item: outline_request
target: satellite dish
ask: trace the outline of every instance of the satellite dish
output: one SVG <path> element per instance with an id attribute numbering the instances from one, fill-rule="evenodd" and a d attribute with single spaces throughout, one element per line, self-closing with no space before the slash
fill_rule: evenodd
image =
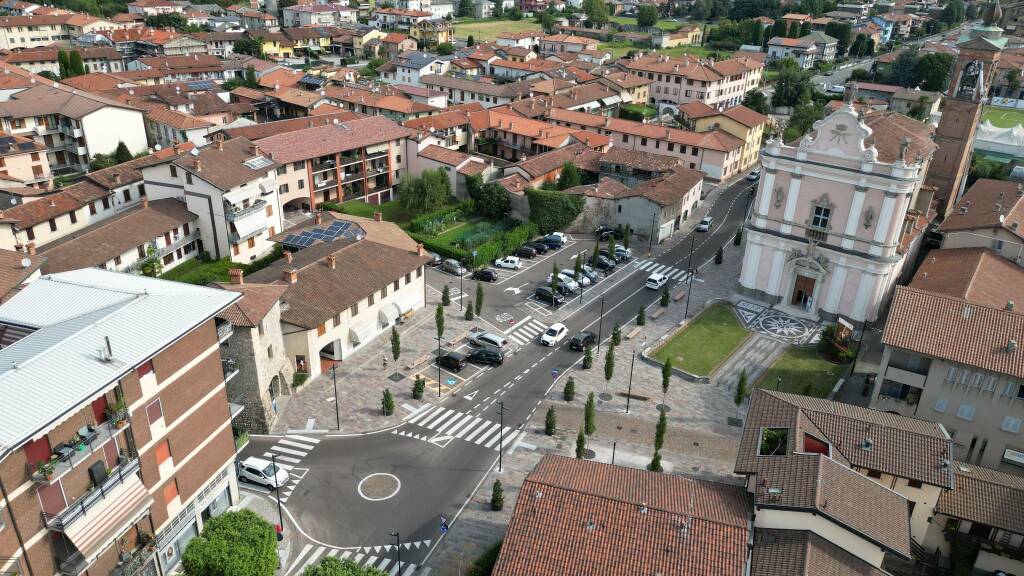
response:
<path id="1" fill-rule="evenodd" d="M 30 258 L 26 257 L 21 260 L 22 267 L 24 268 L 28 268 L 31 266 L 32 262 Z"/>
<path id="2" fill-rule="evenodd" d="M 1000 214 L 999 217 L 999 223 L 1002 224 L 1005 222 L 1005 216 L 1004 214 Z"/>
<path id="3" fill-rule="evenodd" d="M 200 151 L 196 148 L 193 148 L 190 152 L 191 155 L 196 157 L 199 156 Z"/>

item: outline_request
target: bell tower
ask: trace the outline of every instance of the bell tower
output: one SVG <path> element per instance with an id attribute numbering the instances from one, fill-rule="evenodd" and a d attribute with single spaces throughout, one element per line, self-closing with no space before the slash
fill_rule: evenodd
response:
<path id="1" fill-rule="evenodd" d="M 939 201 L 938 213 L 943 219 L 961 193 L 970 167 L 972 146 L 982 109 L 982 99 L 987 96 L 1000 54 L 1007 41 L 997 23 L 1001 17 L 1001 10 L 997 0 L 985 6 L 983 22 L 973 26 L 958 42 L 959 53 L 952 72 L 949 87 L 945 95 L 945 106 L 934 138 L 939 147 L 933 158 L 925 183 L 936 187 L 935 199 Z"/>

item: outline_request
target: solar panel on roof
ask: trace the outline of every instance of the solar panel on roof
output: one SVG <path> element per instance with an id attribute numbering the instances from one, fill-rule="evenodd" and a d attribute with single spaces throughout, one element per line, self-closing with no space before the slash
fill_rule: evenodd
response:
<path id="1" fill-rule="evenodd" d="M 188 88 L 193 91 L 204 90 L 208 90 L 214 88 L 214 82 L 211 80 L 203 80 L 199 81 L 195 81 L 187 83 Z"/>
<path id="2" fill-rule="evenodd" d="M 244 165 L 253 170 L 258 170 L 264 168 L 273 164 L 273 161 L 263 156 L 259 156 L 248 160 L 244 162 Z"/>

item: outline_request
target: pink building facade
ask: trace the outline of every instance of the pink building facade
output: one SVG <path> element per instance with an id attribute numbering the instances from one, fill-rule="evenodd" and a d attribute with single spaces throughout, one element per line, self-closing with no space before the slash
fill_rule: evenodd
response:
<path id="1" fill-rule="evenodd" d="M 743 291 L 789 312 L 831 320 L 839 316 L 857 322 L 876 320 L 908 262 L 912 262 L 925 223 L 931 218 L 931 194 L 921 187 L 935 146 L 930 140 L 931 127 L 890 111 L 861 117 L 849 104 L 815 124 L 814 130 L 793 146 L 777 140 L 770 141 L 762 152 L 763 174 L 747 227 L 746 246 L 740 282 Z"/>

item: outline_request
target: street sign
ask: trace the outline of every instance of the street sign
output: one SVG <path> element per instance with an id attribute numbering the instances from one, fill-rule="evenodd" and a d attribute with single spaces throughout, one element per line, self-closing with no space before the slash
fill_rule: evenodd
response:
<path id="1" fill-rule="evenodd" d="M 557 369 L 552 369 L 551 372 L 553 378 L 557 378 L 559 374 L 559 370 Z"/>
<path id="2" fill-rule="evenodd" d="M 440 530 L 442 534 L 446 534 L 449 530 L 448 519 L 444 515 L 440 515 Z"/>

